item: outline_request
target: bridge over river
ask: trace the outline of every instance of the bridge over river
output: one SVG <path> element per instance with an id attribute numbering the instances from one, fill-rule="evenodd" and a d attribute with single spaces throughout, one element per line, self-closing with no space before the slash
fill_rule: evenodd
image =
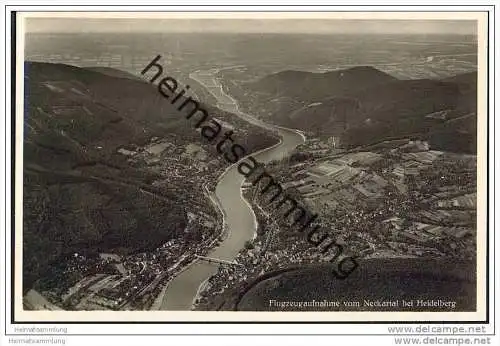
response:
<path id="1" fill-rule="evenodd" d="M 215 191 L 219 204 L 225 215 L 225 223 L 228 235 L 222 243 L 207 254 L 208 258 L 214 258 L 232 263 L 238 253 L 244 246 L 245 242 L 253 238 L 257 228 L 257 224 L 254 212 L 242 195 L 241 188 L 244 178 L 237 170 L 237 163 L 227 169 L 220 177 Z M 260 127 L 276 131 L 281 137 L 281 142 L 251 155 L 262 163 L 283 158 L 290 154 L 295 147 L 305 141 L 305 137 L 298 131 L 268 124 L 250 115 L 240 111 L 237 101 L 225 92 L 216 76 L 220 69 L 213 69 L 202 71 L 196 71 L 190 74 L 191 78 L 196 80 L 208 90 L 218 101 L 217 107 L 231 113 L 248 122 Z M 207 261 L 196 261 L 170 281 L 165 293 L 160 310 L 190 310 L 200 287 L 208 278 L 217 272 L 217 266 Z"/>

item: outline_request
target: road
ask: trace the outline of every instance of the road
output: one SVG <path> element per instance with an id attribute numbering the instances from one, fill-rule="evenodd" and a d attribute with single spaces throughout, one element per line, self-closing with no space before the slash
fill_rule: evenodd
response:
<path id="1" fill-rule="evenodd" d="M 215 193 L 225 217 L 224 221 L 227 232 L 227 236 L 218 247 L 209 252 L 206 256 L 226 260 L 232 262 L 238 253 L 244 246 L 245 242 L 253 238 L 257 228 L 257 223 L 255 215 L 250 205 L 243 197 L 241 187 L 245 178 L 238 172 L 236 163 L 228 168 L 220 177 L 216 188 Z M 213 69 L 206 71 L 194 71 L 190 76 L 206 88 L 218 101 L 217 107 L 234 115 L 254 125 L 270 130 L 276 131 L 281 137 L 281 142 L 252 154 L 255 159 L 263 163 L 280 159 L 290 154 L 295 147 L 305 141 L 303 134 L 296 130 L 284 128 L 269 124 L 241 111 L 236 100 L 224 92 L 221 84 L 215 76 L 220 69 Z M 191 310 L 193 300 L 196 296 L 200 286 L 211 276 L 217 272 L 218 265 L 197 261 L 192 264 L 169 282 L 160 310 Z"/>

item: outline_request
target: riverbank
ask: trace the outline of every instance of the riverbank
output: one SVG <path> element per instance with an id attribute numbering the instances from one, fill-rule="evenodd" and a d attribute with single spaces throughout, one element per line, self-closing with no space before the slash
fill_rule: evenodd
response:
<path id="1" fill-rule="evenodd" d="M 250 240 L 255 236 L 257 225 L 255 214 L 249 203 L 243 197 L 241 187 L 245 178 L 237 171 L 237 165 L 233 164 L 224 171 L 220 177 L 215 190 L 215 194 L 225 215 L 224 226 L 227 231 L 227 235 L 221 243 L 209 252 L 208 257 L 233 261 L 243 247 L 246 241 Z M 189 76 L 205 87 L 219 102 L 216 106 L 224 111 L 229 112 L 247 122 L 278 134 L 281 138 L 280 142 L 251 154 L 258 161 L 264 163 L 281 159 L 291 153 L 296 146 L 304 142 L 304 135 L 296 130 L 282 128 L 262 122 L 248 114 L 240 111 L 237 101 L 223 91 L 220 82 L 213 77 L 218 71 L 211 70 L 207 71 L 196 71 L 196 75 Z M 165 292 L 161 310 L 189 310 L 200 291 L 200 285 L 217 272 L 219 266 L 199 261 L 196 261 L 180 274 L 173 278 Z"/>

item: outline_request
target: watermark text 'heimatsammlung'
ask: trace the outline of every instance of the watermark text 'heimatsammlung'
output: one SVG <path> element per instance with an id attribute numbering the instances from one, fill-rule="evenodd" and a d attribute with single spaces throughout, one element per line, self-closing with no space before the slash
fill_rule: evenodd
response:
<path id="1" fill-rule="evenodd" d="M 185 114 L 187 120 L 194 118 L 196 122 L 194 126 L 205 140 L 215 145 L 217 152 L 229 163 L 234 164 L 238 162 L 238 172 L 255 186 L 260 187 L 262 182 L 267 180 L 267 184 L 261 188 L 260 193 L 270 196 L 269 203 L 273 205 L 275 209 L 283 212 L 284 221 L 291 222 L 290 229 L 301 233 L 307 233 L 306 239 L 311 244 L 317 247 L 319 251 L 326 254 L 335 251 L 334 255 L 329 261 L 337 266 L 333 272 L 334 276 L 343 280 L 359 266 L 354 256 L 345 256 L 343 247 L 330 237 L 330 233 L 321 228 L 319 224 L 313 225 L 319 215 L 309 212 L 291 196 L 285 192 L 283 188 L 264 168 L 252 155 L 248 155 L 246 148 L 232 139 L 233 130 L 223 132 L 223 126 L 215 119 L 193 98 L 185 95 L 189 85 L 179 89 L 179 82 L 171 76 L 163 76 L 164 68 L 160 63 L 161 55 L 157 55 L 142 71 L 142 75 L 150 74 L 149 82 L 154 85 L 157 80 L 158 92 L 181 112 Z"/>

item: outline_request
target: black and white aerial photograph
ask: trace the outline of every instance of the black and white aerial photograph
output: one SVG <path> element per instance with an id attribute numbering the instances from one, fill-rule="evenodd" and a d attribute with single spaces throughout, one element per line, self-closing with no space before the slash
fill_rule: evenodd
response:
<path id="1" fill-rule="evenodd" d="M 74 312 L 128 314 L 138 311 L 175 316 L 175 312 L 216 313 L 229 312 L 236 321 L 252 312 L 253 320 L 279 319 L 302 312 L 317 312 L 321 321 L 348 312 L 360 312 L 360 320 L 370 320 L 374 313 L 411 312 L 419 322 L 428 320 L 426 313 L 445 313 L 438 320 L 453 319 L 452 314 L 485 312 L 486 206 L 485 171 L 486 139 L 486 62 L 483 18 L 457 14 L 442 19 L 404 16 L 355 16 L 268 15 L 256 13 L 194 14 L 86 12 L 41 13 L 26 13 L 18 19 L 17 82 L 22 84 L 16 127 L 21 127 L 22 156 L 17 156 L 21 177 L 16 198 L 23 200 L 16 249 L 20 309 L 26 312 L 44 311 L 44 316 Z"/>

